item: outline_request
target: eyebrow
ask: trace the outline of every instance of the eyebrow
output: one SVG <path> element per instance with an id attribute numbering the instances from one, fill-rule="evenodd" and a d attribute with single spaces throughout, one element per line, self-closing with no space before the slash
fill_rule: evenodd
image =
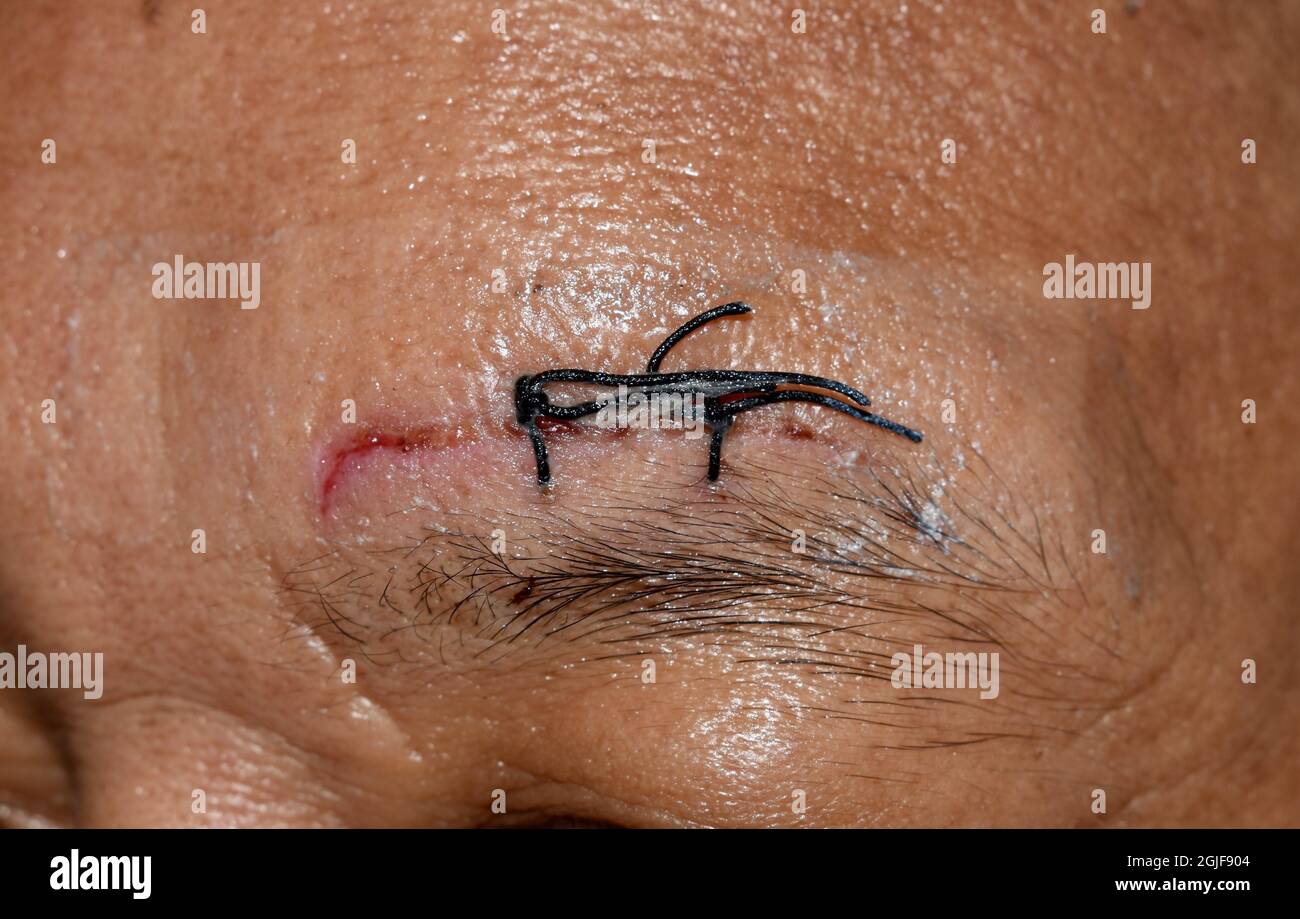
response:
<path id="1" fill-rule="evenodd" d="M 812 669 L 822 675 L 887 680 L 889 655 L 876 645 L 883 634 L 943 634 L 948 641 L 996 646 L 1013 658 L 1069 670 L 1052 623 L 1067 621 L 1077 583 L 1057 534 L 1011 519 L 1015 499 L 977 453 L 964 472 L 972 486 L 962 486 L 937 463 L 881 461 L 867 468 L 837 469 L 746 461 L 719 492 L 667 489 L 652 495 L 623 493 L 575 507 L 501 515 L 488 529 L 506 529 L 513 552 L 497 554 L 479 516 L 453 513 L 400 544 L 375 551 L 342 546 L 284 573 L 282 591 L 295 619 L 285 638 L 300 629 L 323 635 L 334 645 L 380 664 L 440 664 L 492 668 L 509 659 L 583 660 L 639 657 L 685 642 L 711 641 L 731 645 L 738 660 Z M 796 530 L 804 533 L 804 552 L 792 549 Z"/>

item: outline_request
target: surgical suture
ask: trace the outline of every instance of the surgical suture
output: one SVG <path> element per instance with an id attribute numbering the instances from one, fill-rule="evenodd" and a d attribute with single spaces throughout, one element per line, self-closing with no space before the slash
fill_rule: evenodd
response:
<path id="1" fill-rule="evenodd" d="M 719 479 L 723 440 L 737 415 L 756 408 L 788 402 L 810 403 L 830 408 L 919 443 L 924 436 L 919 432 L 867 410 L 871 402 L 863 393 L 843 383 L 822 377 L 793 372 L 716 369 L 664 372 L 659 369 L 666 354 L 687 335 L 717 318 L 751 313 L 751 307 L 742 302 L 731 302 L 715 307 L 691 319 L 669 335 L 652 353 L 644 373 L 620 374 L 570 368 L 554 369 L 519 377 L 515 384 L 516 421 L 526 430 L 535 455 L 538 483 L 546 486 L 551 480 L 547 446 L 536 419 L 543 417 L 570 422 L 602 411 L 614 400 L 609 398 L 564 405 L 553 403 L 543 388 L 551 384 L 582 384 L 623 389 L 644 394 L 688 394 L 704 402 L 704 424 L 710 431 L 708 480 Z"/>

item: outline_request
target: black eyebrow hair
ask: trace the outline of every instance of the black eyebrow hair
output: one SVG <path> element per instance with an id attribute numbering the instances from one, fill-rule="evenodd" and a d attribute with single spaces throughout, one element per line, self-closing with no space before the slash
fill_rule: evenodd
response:
<path id="1" fill-rule="evenodd" d="M 403 544 L 377 550 L 342 546 L 284 574 L 281 589 L 294 618 L 284 640 L 309 633 L 382 666 L 501 668 L 555 661 L 636 660 L 701 640 L 730 646 L 737 664 L 803 670 L 829 681 L 845 681 L 846 705 L 898 704 L 852 690 L 889 678 L 890 652 L 920 640 L 998 649 L 1018 677 L 1006 697 L 1084 699 L 1100 683 L 1092 668 L 1101 652 L 1095 637 L 1065 643 L 1087 602 L 1059 534 L 1041 527 L 1031 512 L 969 446 L 978 461 L 962 470 L 969 488 L 958 487 L 935 459 L 910 463 L 883 459 L 874 466 L 852 470 L 795 467 L 784 457 L 771 467 L 747 459 L 720 491 L 693 492 L 671 484 L 565 508 L 501 514 L 489 527 L 477 516 L 452 512 Z M 496 553 L 485 530 L 501 526 L 511 534 L 511 553 Z M 806 552 L 791 550 L 792 527 L 806 531 Z"/>
<path id="2" fill-rule="evenodd" d="M 645 392 L 688 392 L 704 396 L 705 422 L 711 431 L 707 479 L 715 482 L 719 477 L 723 440 L 735 418 L 744 411 L 785 402 L 801 402 L 830 408 L 918 443 L 924 438 L 921 433 L 867 410 L 871 402 L 863 393 L 839 381 L 807 374 L 775 371 L 701 370 L 662 373 L 658 370 L 665 355 L 686 336 L 714 319 L 750 313 L 753 309 L 739 300 L 717 306 L 697 316 L 673 331 L 652 353 L 645 373 L 625 375 L 571 368 L 554 369 L 517 378 L 515 385 L 515 421 L 525 429 L 534 452 L 539 485 L 545 485 L 552 481 L 545 439 L 535 420 L 540 416 L 572 421 L 597 413 L 615 401 L 611 398 L 568 405 L 553 405 L 543 388 L 552 383 L 583 383 Z M 842 396 L 844 400 L 800 389 L 778 389 L 790 385 L 824 389 Z"/>

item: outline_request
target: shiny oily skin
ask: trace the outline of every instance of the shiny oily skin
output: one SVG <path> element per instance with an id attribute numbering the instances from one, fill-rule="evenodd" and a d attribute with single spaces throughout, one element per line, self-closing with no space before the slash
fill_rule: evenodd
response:
<path id="1" fill-rule="evenodd" d="M 104 649 L 109 668 L 104 702 L 0 693 L 0 795 L 6 821 L 123 824 L 487 825 L 492 788 L 508 789 L 511 823 L 567 817 L 651 825 L 1294 824 L 1295 669 L 1291 620 L 1295 396 L 1282 359 L 1294 345 L 1283 285 L 1296 219 L 1292 164 L 1239 165 L 1241 135 L 1293 149 L 1296 104 L 1284 4 L 1113 13 L 1107 39 L 1087 33 L 1087 9 L 864 4 L 851 13 L 815 10 L 807 36 L 791 35 L 785 11 L 751 4 L 688 12 L 612 4 L 595 13 L 533 3 L 512 9 L 504 42 L 469 5 L 392 4 L 377 10 L 335 3 L 279 21 L 257 4 L 232 4 L 191 37 L 186 11 L 164 3 L 152 25 L 122 9 L 14 11 L 5 68 L 4 241 L 17 280 L 4 304 L 6 461 L 3 465 L 3 643 Z M 334 631 L 309 627 L 281 589 L 285 574 L 332 550 L 356 565 L 424 528 L 529 517 L 507 529 L 523 553 L 548 544 L 545 525 L 597 494 L 658 508 L 663 490 L 703 489 L 699 445 L 657 432 L 569 437 L 552 447 L 558 487 L 539 496 L 527 444 L 506 424 L 516 375 L 564 365 L 632 372 L 672 326 L 732 298 L 753 303 L 757 314 L 683 344 L 664 365 L 802 370 L 843 380 L 927 433 L 927 452 L 909 455 L 831 413 L 782 409 L 738 423 L 725 457 L 737 474 L 786 461 L 909 464 L 969 486 L 975 444 L 1018 496 L 1056 531 L 1088 597 L 1074 619 L 1022 605 L 1033 647 L 1098 677 L 1107 688 L 1030 703 L 1009 690 L 987 716 L 1031 736 L 969 746 L 887 750 L 888 727 L 825 715 L 844 706 L 845 686 L 793 667 L 743 665 L 754 649 L 704 637 L 655 640 L 658 682 L 642 684 L 639 658 L 607 660 L 593 648 L 526 642 L 492 666 L 476 664 L 474 640 L 449 629 L 399 641 L 406 664 L 374 664 Z M 1157 288 L 1152 310 L 1041 299 L 1041 266 L 1069 252 L 1153 261 Z M 147 266 L 180 251 L 189 259 L 262 261 L 262 308 L 150 300 Z M 378 432 L 428 432 L 438 448 L 369 458 L 322 503 L 322 465 L 349 435 L 337 407 L 349 397 Z M 936 705 L 905 726 L 942 739 L 972 729 L 964 714 Z M 63 137 L 58 167 L 41 171 L 29 151 L 41 136 Z M 1242 432 L 1239 402 L 1266 393 L 1268 422 Z M 1115 549 L 1102 560 L 1087 552 L 1088 533 L 1104 524 Z M 1269 678 L 1243 688 L 1236 673 L 1250 656 Z M 61 422 L 43 427 L 33 406 L 56 397 Z M 337 680 L 340 658 L 362 660 L 357 686 Z M 940 139 L 959 140 L 958 166 L 938 163 Z M 1109 817 L 1090 814 L 1090 790 L 1109 791 Z M 338 162 L 342 137 L 358 140 L 357 165 Z M 187 537 L 203 526 L 210 552 L 192 555 Z M 209 814 L 191 814 L 193 788 L 208 790 Z M 792 789 L 809 791 L 808 813 L 791 813 Z M 956 424 L 939 422 L 944 398 L 959 406 Z"/>

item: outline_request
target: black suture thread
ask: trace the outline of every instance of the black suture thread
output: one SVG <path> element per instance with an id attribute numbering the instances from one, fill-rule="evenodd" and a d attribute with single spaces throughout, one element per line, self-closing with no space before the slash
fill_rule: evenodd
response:
<path id="1" fill-rule="evenodd" d="M 539 486 L 552 481 L 544 436 L 535 422 L 539 416 L 571 421 L 590 415 L 615 402 L 617 397 L 566 405 L 553 405 L 542 387 L 552 383 L 573 383 L 626 388 L 644 393 L 669 392 L 704 396 L 705 420 L 711 431 L 708 474 L 710 482 L 719 479 L 722 442 L 736 415 L 756 408 L 786 402 L 801 402 L 825 406 L 918 443 L 924 439 L 921 433 L 875 413 L 862 410 L 871 403 L 864 394 L 846 384 L 826 378 L 798 373 L 766 371 L 708 370 L 660 372 L 659 368 L 668 351 L 687 335 L 716 318 L 752 313 L 752 308 L 740 301 L 723 304 L 698 315 L 671 333 L 654 351 L 643 374 L 616 374 L 572 368 L 553 369 L 517 378 L 515 386 L 516 421 L 526 430 L 535 455 Z M 820 393 L 777 388 L 786 385 L 813 387 L 831 391 L 851 401 L 843 401 Z"/>

